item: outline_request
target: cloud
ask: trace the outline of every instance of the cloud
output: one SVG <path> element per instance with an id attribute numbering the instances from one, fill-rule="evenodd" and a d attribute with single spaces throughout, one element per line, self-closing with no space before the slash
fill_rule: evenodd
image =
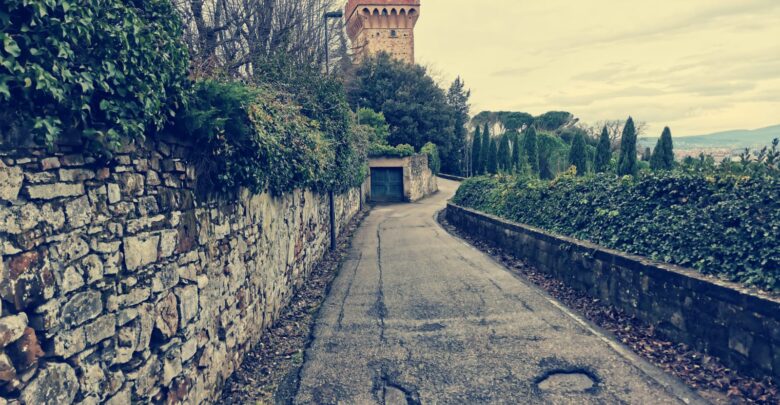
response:
<path id="1" fill-rule="evenodd" d="M 616 43 L 629 42 L 634 43 L 660 37 L 664 38 L 681 31 L 689 31 L 711 23 L 723 17 L 733 17 L 741 15 L 751 15 L 768 12 L 780 8 L 780 2 L 776 0 L 750 0 L 731 4 L 721 4 L 713 3 L 713 7 L 709 9 L 699 8 L 695 13 L 680 17 L 666 22 L 645 27 L 594 38 L 584 38 L 570 45 L 566 50 L 571 51 L 587 47 L 612 45 Z"/>
<path id="2" fill-rule="evenodd" d="M 587 122 L 633 115 L 648 122 L 650 134 L 670 124 L 677 133 L 703 133 L 742 127 L 757 127 L 778 124 L 780 118 L 780 0 L 665 0 L 618 2 L 611 0 L 521 2 L 506 0 L 476 3 L 466 0 L 427 1 L 418 34 L 418 55 L 424 60 L 435 60 L 450 78 L 461 75 L 473 91 L 472 102 L 474 109 L 527 111 L 536 114 L 552 110 L 568 110 Z M 472 22 L 465 28 L 451 22 L 463 20 L 463 14 Z"/>
<path id="3" fill-rule="evenodd" d="M 605 80 L 614 80 L 625 77 L 634 73 L 637 72 L 637 68 L 633 66 L 628 66 L 624 64 L 613 65 L 600 69 L 579 74 L 572 77 L 573 80 L 584 81 L 593 81 L 602 82 Z"/>
<path id="4" fill-rule="evenodd" d="M 540 69 L 536 67 L 517 67 L 515 68 L 510 68 L 494 71 L 490 73 L 490 76 L 495 77 L 513 77 L 520 76 Z"/>
<path id="5" fill-rule="evenodd" d="M 560 105 L 565 108 L 580 107 L 590 105 L 598 101 L 614 101 L 618 99 L 625 99 L 651 97 L 666 94 L 663 90 L 648 87 L 630 86 L 631 87 L 620 88 L 604 91 L 590 92 L 578 95 L 563 94 L 550 96 L 545 100 L 554 105 Z"/>
<path id="6" fill-rule="evenodd" d="M 752 82 L 740 81 L 742 82 L 726 82 L 704 83 L 689 85 L 682 88 L 682 90 L 698 95 L 708 97 L 730 95 L 732 96 L 741 94 L 756 88 L 756 84 Z"/>

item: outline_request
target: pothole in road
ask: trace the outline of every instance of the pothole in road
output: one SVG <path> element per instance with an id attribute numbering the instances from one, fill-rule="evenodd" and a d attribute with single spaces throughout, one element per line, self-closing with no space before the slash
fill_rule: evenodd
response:
<path id="1" fill-rule="evenodd" d="M 397 388 L 390 386 L 386 386 L 384 394 L 384 405 L 409 405 L 406 394 L 401 390 Z"/>
<path id="2" fill-rule="evenodd" d="M 596 385 L 596 381 L 592 377 L 585 373 L 576 371 L 572 372 L 552 372 L 538 382 L 537 385 L 539 389 L 545 392 L 561 393 L 584 392 L 592 389 Z"/>

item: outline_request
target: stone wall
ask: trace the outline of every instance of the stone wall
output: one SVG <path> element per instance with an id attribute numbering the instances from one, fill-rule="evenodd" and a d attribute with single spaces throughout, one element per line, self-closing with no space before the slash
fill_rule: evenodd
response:
<path id="1" fill-rule="evenodd" d="M 114 158 L 111 164 L 101 164 L 79 153 L 79 146 L 63 146 L 55 153 L 42 148 L 6 149 L 13 144 L 0 142 L 0 198 L 0 305 L 0 403 L 49 404 L 127 404 L 132 402 L 207 403 L 215 399 L 225 380 L 242 361 L 242 356 L 273 321 L 329 247 L 329 198 L 307 191 L 295 191 L 280 197 L 242 193 L 237 200 L 204 202 L 194 195 L 195 168 L 185 161 L 189 148 L 171 141 L 151 141 L 147 145 L 129 149 Z M 362 192 L 357 189 L 336 198 L 338 225 L 344 225 L 361 207 Z"/>
<path id="2" fill-rule="evenodd" d="M 437 176 L 444 179 L 449 180 L 460 182 L 464 181 L 468 178 L 464 177 L 447 174 L 441 173 L 440 172 Z"/>
<path id="3" fill-rule="evenodd" d="M 424 154 L 419 154 L 411 157 L 409 166 L 410 170 L 410 175 L 408 179 L 409 183 L 409 201 L 417 201 L 438 191 L 437 179 L 429 167 L 428 156 Z M 404 180 L 407 181 L 406 177 Z"/>
<path id="4" fill-rule="evenodd" d="M 447 208 L 446 215 L 449 222 L 461 230 L 507 249 L 542 270 L 552 274 L 572 287 L 619 308 L 657 327 L 660 332 L 675 341 L 686 343 L 702 351 L 718 357 L 731 367 L 756 376 L 767 375 L 780 377 L 780 299 L 746 289 L 738 285 L 703 276 L 696 271 L 650 261 L 644 258 L 611 250 L 586 242 L 558 236 L 527 226 L 506 221 L 499 218 L 450 204 Z"/>

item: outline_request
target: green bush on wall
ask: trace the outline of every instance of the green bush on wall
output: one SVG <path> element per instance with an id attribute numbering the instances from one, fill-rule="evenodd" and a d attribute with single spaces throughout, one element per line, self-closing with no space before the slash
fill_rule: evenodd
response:
<path id="1" fill-rule="evenodd" d="M 324 188 L 328 186 L 318 183 L 335 161 L 334 148 L 312 122 L 300 113 L 300 108 L 268 88 L 253 87 L 236 82 L 203 81 L 196 84 L 192 100 L 177 120 L 175 132 L 188 135 L 195 146 L 192 158 L 198 170 L 199 188 L 203 191 L 230 195 L 242 186 L 257 194 L 267 190 L 276 195 L 298 188 Z"/>
<path id="2" fill-rule="evenodd" d="M 441 161 L 439 151 L 437 145 L 429 142 L 422 147 L 420 152 L 426 154 L 428 157 L 429 166 L 431 170 L 434 174 L 439 174 L 441 167 Z"/>
<path id="3" fill-rule="evenodd" d="M 406 157 L 413 156 L 415 153 L 414 147 L 408 144 L 403 144 L 395 146 L 395 147 L 387 145 L 377 144 L 372 144 L 369 149 L 369 157 Z"/>
<path id="4" fill-rule="evenodd" d="M 164 130 L 194 143 L 191 159 L 197 165 L 199 189 L 207 193 L 234 195 L 242 187 L 257 193 L 267 191 L 278 194 L 297 188 L 343 192 L 362 183 L 367 175 L 367 134 L 355 130 L 342 82 L 324 77 L 317 67 L 303 67 L 283 64 L 266 72 L 277 74 L 265 78 L 272 88 L 259 79 L 257 84 L 210 81 L 192 83 L 188 78 L 188 55 L 181 37 L 181 22 L 170 0 L 4 0 L 0 7 L 0 134 L 11 128 L 30 130 L 52 147 L 60 137 L 80 136 L 89 152 L 109 158 L 124 142 L 144 140 L 145 135 Z M 278 74 L 291 71 L 298 72 L 290 77 Z"/>
<path id="5" fill-rule="evenodd" d="M 585 177 L 562 176 L 551 182 L 506 176 L 493 178 L 481 177 L 468 180 L 462 184 L 453 201 L 457 204 L 564 235 L 593 242 L 608 247 L 691 268 L 727 279 L 776 291 L 780 290 L 780 179 L 772 176 L 745 176 L 726 173 L 697 173 L 677 171 L 673 172 L 645 172 L 635 178 L 630 176 L 620 178 L 607 174 Z"/>
<path id="6" fill-rule="evenodd" d="M 187 84 L 188 54 L 181 40 L 181 22 L 176 11 L 168 0 L 3 0 L 0 4 L 0 122 L 31 129 L 51 145 L 63 133 L 83 135 L 93 149 L 110 149 L 116 147 L 122 137 L 142 138 L 147 128 L 160 129 L 177 109 Z"/>

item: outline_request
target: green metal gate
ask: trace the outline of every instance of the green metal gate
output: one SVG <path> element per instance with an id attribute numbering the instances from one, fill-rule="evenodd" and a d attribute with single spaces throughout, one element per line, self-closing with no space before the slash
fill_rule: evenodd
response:
<path id="1" fill-rule="evenodd" d="M 400 202 L 404 200 L 403 177 L 403 168 L 371 168 L 371 200 L 379 202 Z"/>

